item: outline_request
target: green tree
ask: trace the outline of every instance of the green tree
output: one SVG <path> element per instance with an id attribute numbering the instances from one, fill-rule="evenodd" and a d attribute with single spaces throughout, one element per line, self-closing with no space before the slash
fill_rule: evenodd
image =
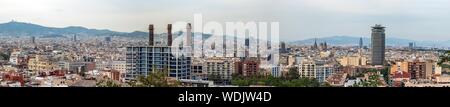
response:
<path id="1" fill-rule="evenodd" d="M 257 75 L 249 76 L 245 77 L 240 75 L 233 75 L 232 84 L 233 85 L 242 86 L 259 85 L 263 85 L 279 87 L 329 87 L 330 85 L 325 83 L 321 83 L 315 79 L 307 78 L 295 78 L 297 79 L 280 78 L 264 75 Z"/>
<path id="2" fill-rule="evenodd" d="M 353 87 L 377 87 L 381 85 L 382 83 L 383 82 L 379 81 L 380 75 L 372 75 L 370 76 L 369 76 L 368 80 L 362 80 L 358 83 L 354 84 Z"/>
<path id="3" fill-rule="evenodd" d="M 208 80 L 214 81 L 216 83 L 220 84 L 224 84 L 224 81 L 219 73 L 215 72 L 214 72 L 210 74 L 208 74 Z"/>
<path id="4" fill-rule="evenodd" d="M 2 53 L 0 53 L 0 60 L 9 60 L 10 56 L 10 55 Z"/>
<path id="5" fill-rule="evenodd" d="M 390 84 L 390 80 L 389 75 L 390 77 L 390 73 L 389 69 L 391 68 L 388 67 L 386 67 L 380 71 L 383 77 L 383 78 L 387 84 Z"/>
<path id="6" fill-rule="evenodd" d="M 116 84 L 114 81 L 110 80 L 101 80 L 95 84 L 97 85 L 95 86 L 100 87 L 121 87 L 121 85 L 120 84 Z"/>
<path id="7" fill-rule="evenodd" d="M 446 51 L 443 55 L 441 55 L 439 59 L 441 60 L 438 61 L 438 65 L 443 66 L 445 65 L 443 64 L 450 61 L 450 51 Z"/>
<path id="8" fill-rule="evenodd" d="M 329 82 L 325 82 L 321 84 L 320 83 L 321 87 L 332 87 L 331 84 L 327 83 Z"/>
<path id="9" fill-rule="evenodd" d="M 170 81 L 170 79 L 168 77 L 168 72 L 171 70 L 167 68 L 161 71 L 160 70 L 156 70 L 154 66 L 153 69 L 151 73 L 149 75 L 145 76 L 140 76 L 134 81 L 128 82 L 129 85 L 133 87 L 178 87 L 181 83 L 178 81 Z"/>
<path id="10" fill-rule="evenodd" d="M 299 72 L 297 68 L 298 67 L 291 67 L 291 69 L 290 67 L 286 78 L 289 80 L 298 79 L 300 77 Z"/>
<path id="11" fill-rule="evenodd" d="M 377 72 L 379 71 L 376 69 L 369 69 L 368 72 L 378 73 Z"/>
<path id="12" fill-rule="evenodd" d="M 141 76 L 141 77 L 138 78 L 138 80 L 141 84 L 142 83 L 141 87 L 175 87 L 179 86 L 180 83 L 177 81 L 174 82 L 176 83 L 171 83 L 169 82 L 168 73 L 166 72 L 154 72 L 152 73 L 146 77 Z"/>

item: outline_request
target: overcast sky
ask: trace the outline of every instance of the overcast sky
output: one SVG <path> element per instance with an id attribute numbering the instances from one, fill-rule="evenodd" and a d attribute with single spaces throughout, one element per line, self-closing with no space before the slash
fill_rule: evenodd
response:
<path id="1" fill-rule="evenodd" d="M 221 22 L 230 21 L 253 21 L 280 22 L 280 32 L 282 40 L 287 40 L 304 39 L 318 37 L 325 37 L 339 35 L 362 36 L 369 37 L 370 33 L 370 26 L 376 24 L 382 24 L 387 26 L 387 35 L 390 37 L 405 38 L 419 40 L 450 40 L 450 0 L 0 0 L 0 23 L 4 23 L 13 20 L 55 27 L 78 26 L 100 29 L 108 29 L 116 31 L 129 32 L 137 30 L 142 31 L 146 31 L 147 25 L 151 23 L 156 25 L 158 32 L 163 32 L 167 23 L 172 23 L 176 21 L 193 21 L 193 13 L 202 13 L 205 21 L 217 21 Z"/>

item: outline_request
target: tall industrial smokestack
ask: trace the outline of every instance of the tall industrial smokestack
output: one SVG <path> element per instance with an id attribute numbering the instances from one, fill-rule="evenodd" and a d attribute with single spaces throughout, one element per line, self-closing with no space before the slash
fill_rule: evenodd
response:
<path id="1" fill-rule="evenodd" d="M 234 48 L 233 57 L 237 57 L 237 36 L 235 36 L 234 39 Z"/>
<path id="2" fill-rule="evenodd" d="M 170 46 L 172 45 L 172 24 L 168 24 L 168 40 L 167 45 Z"/>
<path id="3" fill-rule="evenodd" d="M 187 40 L 186 46 L 191 47 L 192 45 L 192 28 L 191 23 L 188 23 L 187 25 L 187 29 L 186 42 Z"/>
<path id="4" fill-rule="evenodd" d="M 149 46 L 154 46 L 154 28 L 153 24 L 150 24 L 149 27 Z"/>

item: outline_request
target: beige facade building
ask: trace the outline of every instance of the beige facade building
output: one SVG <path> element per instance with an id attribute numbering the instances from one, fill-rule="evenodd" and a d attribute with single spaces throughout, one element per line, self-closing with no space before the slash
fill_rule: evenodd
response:
<path id="1" fill-rule="evenodd" d="M 222 80 L 229 81 L 232 79 L 232 75 L 235 71 L 234 65 L 234 61 L 230 60 L 232 59 L 225 58 L 213 57 L 215 58 L 210 58 L 206 60 L 203 66 L 203 69 L 207 71 L 205 72 L 209 75 L 219 75 Z"/>
<path id="2" fill-rule="evenodd" d="M 366 57 L 358 56 L 346 56 L 348 57 L 344 57 L 339 60 L 340 64 L 344 66 L 362 66 L 367 65 L 367 63 L 368 59 Z"/>
<path id="3" fill-rule="evenodd" d="M 34 56 L 36 57 L 30 59 L 28 63 L 28 69 L 34 71 L 50 71 L 55 69 L 56 67 L 57 69 L 57 63 L 56 65 L 55 61 L 52 61 L 48 58 L 44 56 L 38 55 Z"/>
<path id="4" fill-rule="evenodd" d="M 432 79 L 436 77 L 437 76 L 441 75 L 442 69 L 443 68 L 439 66 L 436 61 L 427 61 L 416 60 L 412 61 L 401 61 L 394 63 L 396 64 L 391 65 L 390 72 L 392 75 L 396 73 L 397 72 L 406 72 L 410 74 L 413 80 L 414 79 Z"/>
<path id="5" fill-rule="evenodd" d="M 325 64 L 325 62 L 323 61 L 319 61 L 305 60 L 300 63 L 298 67 L 299 71 L 299 73 L 300 77 L 309 78 L 313 78 L 317 79 L 320 82 L 324 82 L 326 79 L 327 78 L 334 73 L 335 73 L 335 66 L 330 64 Z"/>

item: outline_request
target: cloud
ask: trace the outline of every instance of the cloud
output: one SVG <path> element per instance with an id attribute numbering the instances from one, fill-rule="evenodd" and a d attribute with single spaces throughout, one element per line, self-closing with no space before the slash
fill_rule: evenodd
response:
<path id="1" fill-rule="evenodd" d="M 439 11 L 438 9 L 450 9 L 449 5 L 450 1 L 446 0 L 293 0 L 290 6 L 296 6 L 296 9 L 310 9 L 331 12 L 346 14 L 370 14 L 374 15 L 391 14 L 414 13 L 417 13 L 421 11 L 426 11 L 430 12 Z"/>

